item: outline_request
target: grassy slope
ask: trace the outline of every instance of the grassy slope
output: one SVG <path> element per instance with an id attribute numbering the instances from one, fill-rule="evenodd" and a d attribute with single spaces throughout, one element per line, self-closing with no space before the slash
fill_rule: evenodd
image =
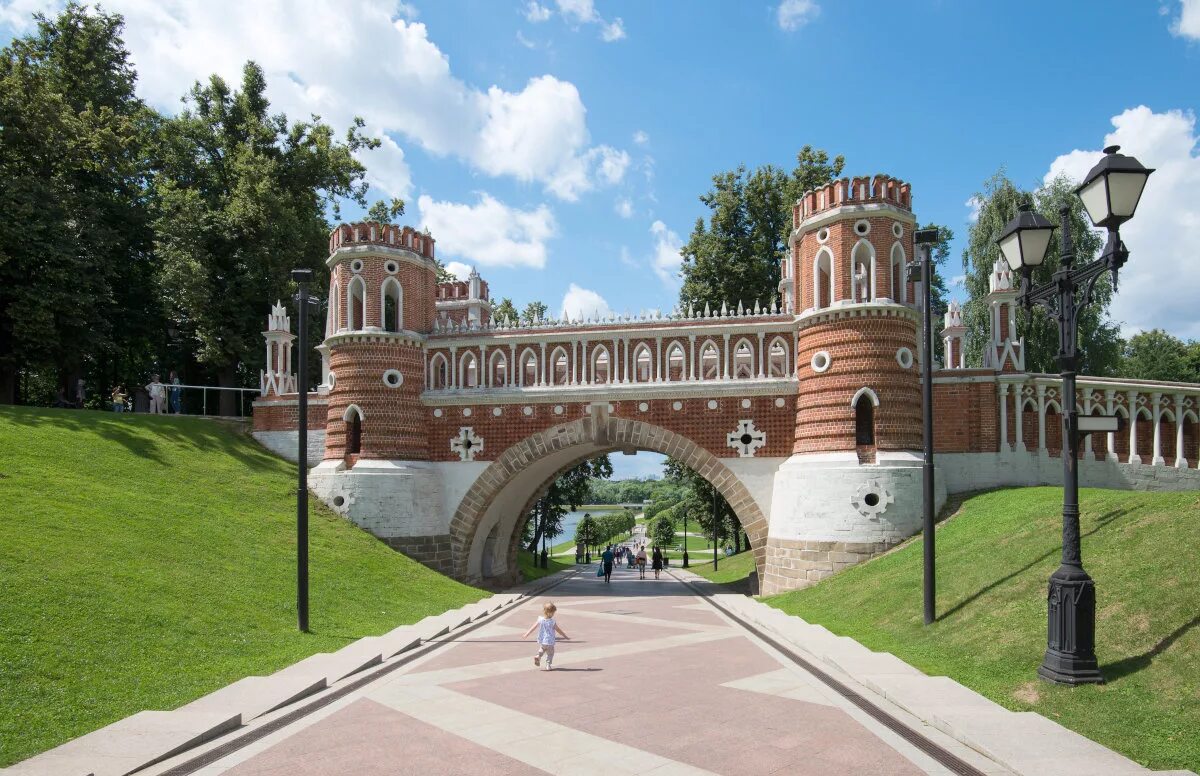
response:
<path id="1" fill-rule="evenodd" d="M 244 676 L 269 673 L 315 652 L 335 650 L 349 642 L 478 599 L 483 593 L 437 574 L 395 552 L 315 502 L 311 514 L 311 634 L 298 634 L 295 624 L 294 467 L 262 450 L 252 439 L 210 420 L 2 407 L 0 423 L 0 767 L 143 709 L 171 709 Z"/>
<path id="2" fill-rule="evenodd" d="M 753 553 L 748 551 L 729 557 L 720 556 L 716 571 L 713 570 L 711 551 L 707 553 L 697 553 L 689 550 L 689 571 L 717 583 L 728 584 L 740 582 L 746 579 L 755 569 Z"/>
<path id="3" fill-rule="evenodd" d="M 548 568 L 544 569 L 536 565 L 533 555 L 521 549 L 518 553 L 517 564 L 525 580 L 535 580 L 575 566 L 573 557 L 567 561 L 557 560 L 553 557 L 547 557 L 547 564 Z"/>
<path id="4" fill-rule="evenodd" d="M 921 614 L 922 546 L 919 540 L 808 589 L 769 598 L 768 603 L 856 639 L 873 649 L 890 651 L 928 673 L 948 675 L 1011 709 L 1036 711 L 1156 769 L 1181 768 L 1200 770 L 1200 615 L 1196 586 L 1196 558 L 1200 556 L 1200 494 L 1086 490 L 1081 493 L 1084 562 L 1097 584 L 1097 653 L 1108 684 L 1071 689 L 1037 681 L 1035 673 L 1045 646 L 1046 579 L 1059 560 L 1061 488 L 996 490 L 967 500 L 958 515 L 937 532 L 939 622 L 925 629 Z"/>

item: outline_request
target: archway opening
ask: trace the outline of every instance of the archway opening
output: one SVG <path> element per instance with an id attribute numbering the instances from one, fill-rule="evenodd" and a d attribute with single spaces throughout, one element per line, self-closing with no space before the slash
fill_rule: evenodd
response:
<path id="1" fill-rule="evenodd" d="M 586 417 L 534 434 L 503 452 L 464 493 L 451 523 L 451 541 L 455 548 L 455 574 L 466 580 L 500 585 L 513 583 L 518 577 L 517 557 L 527 518 L 534 504 L 560 475 L 582 461 L 601 455 L 637 451 L 672 454 L 689 463 L 724 499 L 742 531 L 736 544 L 748 543 L 760 580 L 764 570 L 768 521 L 758 503 L 736 473 L 711 452 L 649 423 L 627 419 Z M 557 537 L 556 544 L 575 537 Z M 727 537 L 733 546 L 734 536 Z M 696 528 L 689 525 L 689 534 Z"/>

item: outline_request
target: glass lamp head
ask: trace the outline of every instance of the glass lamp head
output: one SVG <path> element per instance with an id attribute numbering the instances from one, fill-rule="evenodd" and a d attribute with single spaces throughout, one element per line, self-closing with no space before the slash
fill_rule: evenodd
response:
<path id="1" fill-rule="evenodd" d="M 1043 263 L 1054 227 L 1050 221 L 1039 214 L 1032 211 L 1028 205 L 1022 205 L 1016 217 L 1009 222 L 997 242 L 1006 261 L 1013 271 L 1036 268 Z"/>
<path id="2" fill-rule="evenodd" d="M 1105 155 L 1088 173 L 1076 191 L 1094 225 L 1101 228 L 1114 228 L 1133 217 L 1149 176 L 1155 170 L 1146 168 L 1136 159 L 1119 153 L 1119 146 L 1114 145 L 1104 149 Z"/>

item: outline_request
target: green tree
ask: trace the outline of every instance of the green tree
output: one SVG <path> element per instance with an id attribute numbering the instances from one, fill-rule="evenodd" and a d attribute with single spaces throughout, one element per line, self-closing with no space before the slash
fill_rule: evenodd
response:
<path id="1" fill-rule="evenodd" d="M 562 518 L 569 511 L 577 509 L 587 499 L 591 477 L 611 477 L 612 466 L 607 454 L 584 460 L 557 477 L 543 495 L 535 501 L 527 515 L 525 533 L 528 542 L 527 549 L 535 553 L 544 531 L 548 539 L 562 534 Z"/>
<path id="2" fill-rule="evenodd" d="M 35 16 L 36 28 L 29 36 L 13 39 L 0 55 L 0 211 L 5 215 L 0 221 L 0 404 L 18 400 L 18 373 L 32 376 L 34 384 L 72 386 L 77 377 L 91 376 L 91 391 L 107 390 L 110 380 L 138 377 L 152 339 L 157 346 L 166 327 L 152 296 L 152 239 L 146 193 L 152 165 L 150 157 L 157 117 L 135 95 L 136 76 L 122 39 L 123 17 L 71 3 L 57 17 Z"/>
<path id="3" fill-rule="evenodd" d="M 369 207 L 367 214 L 367 220 L 385 224 L 395 224 L 397 219 L 405 214 L 406 202 L 400 198 L 393 198 L 390 203 L 384 200 L 378 200 Z"/>
<path id="4" fill-rule="evenodd" d="M 232 90 L 221 77 L 212 76 L 207 85 L 195 84 L 180 115 L 165 122 L 162 170 L 157 180 L 155 229 L 162 266 L 160 288 L 170 319 L 194 344 L 198 360 L 214 369 L 220 386 L 230 387 L 250 381 L 262 359 L 261 320 L 267 302 L 290 299 L 294 289 L 288 274 L 296 266 L 323 271 L 329 228 L 326 211 L 339 218 L 339 203 L 344 197 L 365 205 L 365 169 L 354 153 L 379 145 L 361 133 L 362 121 L 357 119 L 340 142 L 330 126 L 320 121 L 290 123 L 283 114 L 270 115 L 263 72 L 256 63 L 245 64 L 240 92 Z M 222 391 L 222 413 L 233 412 L 232 394 Z M 321 330 L 319 313 L 309 323 L 318 342 Z"/>
<path id="5" fill-rule="evenodd" d="M 1124 345 L 1120 371 L 1122 376 L 1137 379 L 1176 382 L 1197 381 L 1197 375 L 1189 361 L 1189 346 L 1179 339 L 1159 328 L 1134 335 Z"/>
<path id="6" fill-rule="evenodd" d="M 938 229 L 938 241 L 932 246 L 931 263 L 933 271 L 933 281 L 931 285 L 932 333 L 935 357 L 939 362 L 944 363 L 944 345 L 942 334 L 944 327 L 944 314 L 948 306 L 949 292 L 945 277 L 945 263 L 950 255 L 950 245 L 954 237 L 953 229 L 933 223 L 929 223 L 916 227 L 920 229 Z"/>
<path id="7" fill-rule="evenodd" d="M 663 468 L 667 478 L 686 486 L 688 492 L 672 510 L 673 519 L 695 522 L 703 534 L 714 537 L 714 511 L 716 516 L 715 532 L 718 543 L 732 538 L 739 549 L 741 545 L 740 522 L 725 498 L 706 479 L 678 460 L 668 457 Z"/>
<path id="8" fill-rule="evenodd" d="M 520 316 L 522 321 L 527 324 L 531 324 L 545 319 L 548 308 L 545 303 L 538 301 L 531 301 L 523 309 Z"/>
<path id="9" fill-rule="evenodd" d="M 1033 192 L 1020 189 L 1001 171 L 985 182 L 983 190 L 975 196 L 981 203 L 979 217 L 971 227 L 963 259 L 969 301 L 964 306 L 964 324 L 968 327 L 967 358 L 970 365 L 982 364 L 983 351 L 990 339 L 990 314 L 986 298 L 989 291 L 989 278 L 1000 253 L 995 243 L 1008 221 L 1015 216 L 1020 205 L 1027 204 L 1057 225 L 1060 221 L 1059 208 L 1064 204 L 1070 208 L 1069 220 L 1078 266 L 1094 259 L 1102 245 L 1102 235 L 1092 229 L 1070 181 L 1063 176 Z M 1104 276 L 1096 286 L 1095 302 L 1081 312 L 1079 319 L 1079 373 L 1101 376 L 1114 375 L 1120 359 L 1120 341 L 1118 327 L 1109 320 L 1107 312 L 1113 291 L 1108 278 Z M 1040 308 L 1034 308 L 1032 315 L 1020 314 L 1019 334 L 1025 338 L 1025 360 L 1027 372 L 1057 373 L 1058 336 L 1056 322 Z M 1033 283 L 1047 283 L 1060 264 L 1060 236 L 1056 231 L 1043 265 L 1033 272 Z"/>
<path id="10" fill-rule="evenodd" d="M 596 520 L 592 517 L 590 513 L 585 513 L 576 528 L 575 543 L 584 545 L 589 550 L 594 549 L 600 541 L 598 537 L 599 532 Z"/>
<path id="11" fill-rule="evenodd" d="M 673 547 L 676 541 L 676 527 L 674 521 L 668 516 L 665 515 L 654 519 L 650 533 L 652 542 L 664 550 Z"/>
<path id="12" fill-rule="evenodd" d="M 786 255 L 792 222 L 792 205 L 804 192 L 833 180 L 844 169 L 844 157 L 838 156 L 831 161 L 825 151 L 804 146 L 798 154 L 796 166 L 790 175 L 784 170 L 768 164 L 748 173 L 745 165 L 713 176 L 713 187 L 699 199 L 709 210 L 708 223 L 698 218 L 688 241 L 681 250 L 683 282 L 679 298 L 681 307 L 702 309 L 706 304 L 718 309 L 723 302 L 735 306 L 740 303 L 753 307 L 756 302 L 766 304 L 777 298 L 781 262 Z"/>
<path id="13" fill-rule="evenodd" d="M 492 319 L 498 322 L 517 322 L 520 317 L 510 297 L 505 297 L 497 304 L 493 305 L 492 314 Z"/>

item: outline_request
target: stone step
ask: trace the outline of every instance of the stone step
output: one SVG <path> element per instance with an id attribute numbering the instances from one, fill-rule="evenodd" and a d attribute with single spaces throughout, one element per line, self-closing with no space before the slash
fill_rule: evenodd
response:
<path id="1" fill-rule="evenodd" d="M 197 711 L 239 713 L 243 724 L 257 717 L 293 703 L 326 688 L 327 682 L 325 676 L 303 675 L 299 674 L 277 675 L 267 677 L 253 676 L 242 679 L 181 707 L 180 711 Z"/>
<path id="2" fill-rule="evenodd" d="M 373 643 L 358 647 L 359 641 L 335 653 L 317 653 L 271 675 L 291 677 L 302 676 L 324 678 L 329 686 L 360 671 L 378 664 L 382 661 L 382 649 Z M 370 637 L 376 639 L 381 637 Z"/>
<path id="3" fill-rule="evenodd" d="M 143 711 L 17 764 L 4 771 L 12 776 L 123 776 L 172 756 L 236 728 L 241 724 L 240 714 L 214 711 Z"/>

